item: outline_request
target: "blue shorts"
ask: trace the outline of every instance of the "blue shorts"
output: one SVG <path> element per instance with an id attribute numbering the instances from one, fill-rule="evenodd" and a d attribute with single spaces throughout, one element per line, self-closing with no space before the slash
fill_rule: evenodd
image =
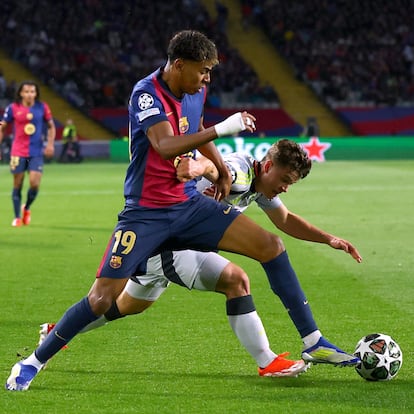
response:
<path id="1" fill-rule="evenodd" d="M 97 272 L 97 277 L 124 278 L 145 274 L 147 259 L 154 254 L 164 250 L 177 250 L 190 249 L 204 251 L 215 251 L 227 228 L 240 213 L 236 210 L 221 204 L 200 194 L 185 202 L 166 208 L 148 208 L 127 206 L 118 216 L 118 221 L 107 247 Z"/>
<path id="2" fill-rule="evenodd" d="M 27 171 L 36 171 L 42 173 L 43 171 L 44 160 L 42 155 L 40 156 L 26 157 L 14 156 L 12 155 L 10 159 L 10 170 L 12 174 L 21 173 Z"/>

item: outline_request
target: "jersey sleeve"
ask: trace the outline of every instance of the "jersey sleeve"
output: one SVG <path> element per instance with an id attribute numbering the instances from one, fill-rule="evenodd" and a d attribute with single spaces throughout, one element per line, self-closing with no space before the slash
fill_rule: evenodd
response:
<path id="1" fill-rule="evenodd" d="M 271 210 L 279 208 L 283 204 L 280 198 L 277 196 L 270 200 L 265 197 L 264 195 L 260 194 L 258 198 L 255 200 L 259 207 L 264 210 Z"/>
<path id="2" fill-rule="evenodd" d="M 12 122 L 14 117 L 13 115 L 12 104 L 10 104 L 5 108 L 3 116 L 3 120 L 8 123 Z"/>
<path id="3" fill-rule="evenodd" d="M 161 101 L 156 94 L 141 88 L 134 91 L 130 101 L 130 113 L 135 118 L 135 122 L 139 125 L 143 131 L 147 131 L 152 126 L 163 121 L 168 121 L 168 119 Z"/>
<path id="4" fill-rule="evenodd" d="M 43 101 L 44 111 L 44 118 L 46 122 L 47 122 L 53 119 L 53 116 L 50 108 L 48 104 L 44 102 Z"/>

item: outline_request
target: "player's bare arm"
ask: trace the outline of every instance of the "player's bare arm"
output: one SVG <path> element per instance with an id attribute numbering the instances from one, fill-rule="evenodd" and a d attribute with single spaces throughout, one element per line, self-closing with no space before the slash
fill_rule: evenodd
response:
<path id="1" fill-rule="evenodd" d="M 223 121 L 215 125 L 192 134 L 186 135 L 186 139 L 175 139 L 179 137 L 175 135 L 171 124 L 167 121 L 162 121 L 150 127 L 146 133 L 153 147 L 160 155 L 163 159 L 169 159 L 190 151 L 195 148 L 199 148 L 220 136 L 227 136 L 244 131 L 254 132 L 256 128 L 254 122 L 256 117 L 246 112 L 238 113 L 232 115 Z"/>
<path id="2" fill-rule="evenodd" d="M 363 260 L 358 251 L 350 242 L 326 232 L 310 223 L 302 217 L 289 211 L 283 204 L 280 208 L 265 211 L 269 218 L 278 229 L 291 236 L 303 240 L 313 242 L 326 244 L 336 249 L 342 250 L 349 254 L 359 263 Z"/>
<path id="3" fill-rule="evenodd" d="M 203 176 L 210 180 L 210 181 L 215 182 L 219 175 L 217 169 L 210 159 L 202 156 L 196 159 L 191 158 L 187 157 L 181 159 L 176 168 L 177 174 L 177 179 L 182 182 L 186 182 L 199 176 Z"/>
<path id="4" fill-rule="evenodd" d="M 56 129 L 55 124 L 53 120 L 49 120 L 47 124 L 48 131 L 47 132 L 47 143 L 44 151 L 44 155 L 49 158 L 52 158 L 54 154 L 54 144 L 56 133 Z"/>

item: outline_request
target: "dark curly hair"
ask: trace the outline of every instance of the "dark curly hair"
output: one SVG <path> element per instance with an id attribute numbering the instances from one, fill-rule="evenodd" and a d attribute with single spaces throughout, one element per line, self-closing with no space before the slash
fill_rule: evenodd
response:
<path id="1" fill-rule="evenodd" d="M 218 55 L 216 45 L 202 33 L 194 30 L 184 30 L 175 34 L 170 41 L 167 51 L 167 54 L 170 61 L 180 58 L 198 62 L 207 61 L 213 64 L 218 64 Z"/>
<path id="2" fill-rule="evenodd" d="M 292 171 L 297 172 L 301 179 L 305 178 L 309 173 L 312 167 L 312 163 L 304 149 L 297 143 L 291 140 L 285 139 L 281 139 L 270 147 L 265 157 L 265 160 L 269 159 L 273 161 L 274 163 L 284 167 L 288 167 Z"/>

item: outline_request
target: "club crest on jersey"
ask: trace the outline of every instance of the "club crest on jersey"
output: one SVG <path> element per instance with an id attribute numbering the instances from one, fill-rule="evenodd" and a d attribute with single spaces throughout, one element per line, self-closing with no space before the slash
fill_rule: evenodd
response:
<path id="1" fill-rule="evenodd" d="M 179 120 L 179 129 L 181 134 L 184 134 L 188 131 L 189 127 L 189 123 L 187 117 L 181 117 Z"/>
<path id="2" fill-rule="evenodd" d="M 27 113 L 26 117 L 28 121 L 29 120 L 32 120 L 33 118 L 33 114 L 31 113 Z"/>
<path id="3" fill-rule="evenodd" d="M 142 93 L 138 98 L 138 105 L 141 110 L 145 110 L 153 106 L 154 102 L 154 99 L 151 95 L 147 93 Z"/>
<path id="4" fill-rule="evenodd" d="M 114 255 L 112 255 L 110 262 L 110 267 L 117 269 L 121 267 L 122 263 L 122 257 Z"/>

